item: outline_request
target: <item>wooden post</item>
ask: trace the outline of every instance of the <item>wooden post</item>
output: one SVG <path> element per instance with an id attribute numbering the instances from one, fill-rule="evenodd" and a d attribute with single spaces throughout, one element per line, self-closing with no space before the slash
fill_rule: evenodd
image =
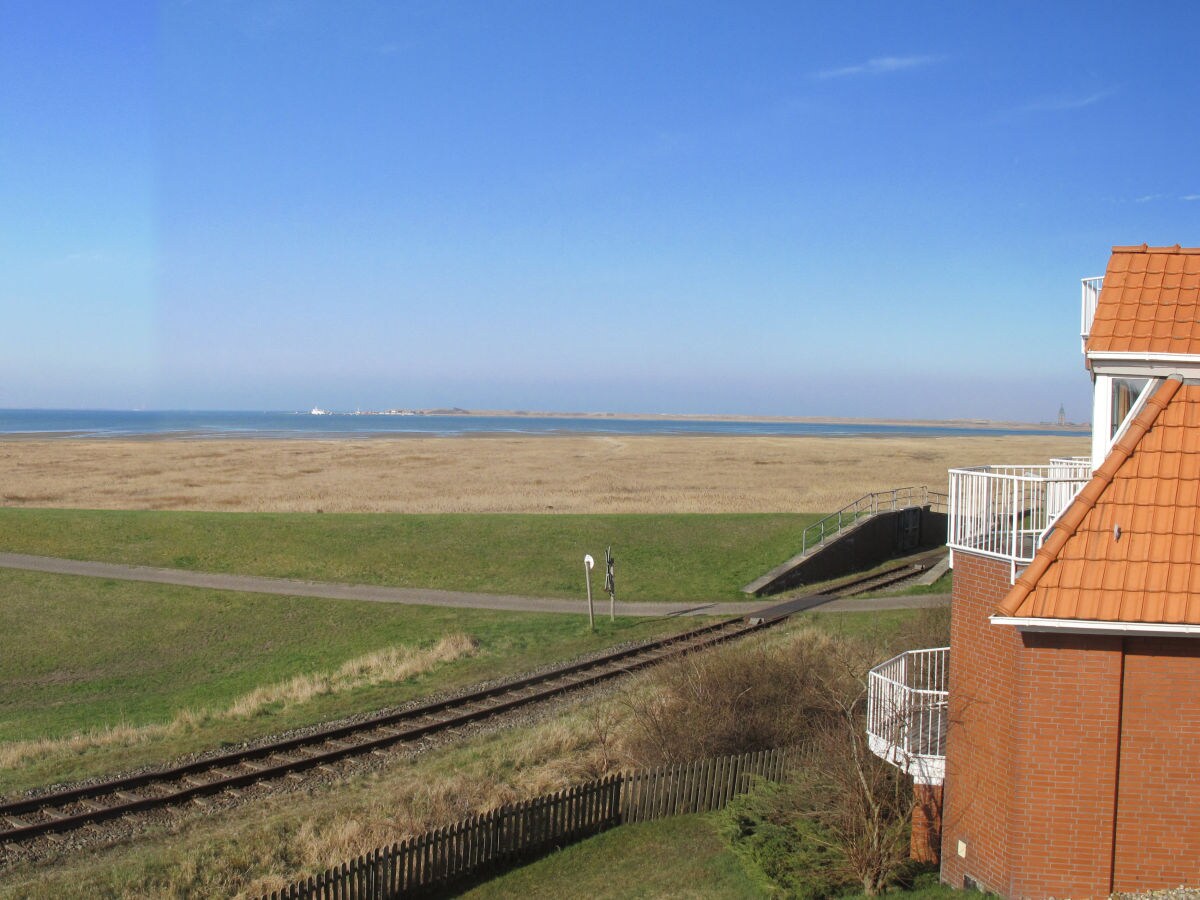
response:
<path id="1" fill-rule="evenodd" d="M 611 546 L 606 548 L 606 577 L 605 588 L 608 592 L 610 596 L 610 621 L 615 622 L 615 575 L 614 573 L 615 561 L 612 555 Z"/>

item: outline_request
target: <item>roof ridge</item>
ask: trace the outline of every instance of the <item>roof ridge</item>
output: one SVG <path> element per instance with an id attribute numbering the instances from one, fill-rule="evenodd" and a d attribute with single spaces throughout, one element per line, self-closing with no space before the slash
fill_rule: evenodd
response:
<path id="1" fill-rule="evenodd" d="M 1074 535 L 1086 515 L 1094 506 L 1115 475 L 1175 395 L 1182 383 L 1181 375 L 1172 375 L 1165 380 L 1146 403 L 1089 481 L 1057 520 L 1052 535 L 1043 545 L 996 610 L 997 616 L 1014 616 L 1061 551 L 1069 538 Z"/>
<path id="2" fill-rule="evenodd" d="M 1200 254 L 1200 247 L 1183 247 L 1179 244 L 1171 246 L 1163 246 L 1155 247 L 1144 243 L 1140 245 L 1112 246 L 1112 253 L 1149 253 Z"/>

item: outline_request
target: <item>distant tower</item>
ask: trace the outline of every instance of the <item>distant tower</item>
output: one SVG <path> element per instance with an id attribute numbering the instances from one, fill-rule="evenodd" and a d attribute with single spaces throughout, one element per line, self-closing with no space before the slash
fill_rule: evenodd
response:
<path id="1" fill-rule="evenodd" d="M 1058 426 L 1065 426 L 1067 423 L 1065 409 L 1064 405 L 1060 404 L 1060 408 L 1058 413 L 1057 422 Z"/>

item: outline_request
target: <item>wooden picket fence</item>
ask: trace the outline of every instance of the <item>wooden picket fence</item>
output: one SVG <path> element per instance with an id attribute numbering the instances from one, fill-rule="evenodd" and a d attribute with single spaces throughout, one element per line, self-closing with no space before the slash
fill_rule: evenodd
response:
<path id="1" fill-rule="evenodd" d="M 780 782 L 799 759 L 795 750 L 777 749 L 616 774 L 466 818 L 454 824 L 369 853 L 262 898 L 266 900 L 380 900 L 414 896 L 444 888 L 461 879 L 503 869 L 519 861 L 531 859 L 620 824 L 638 822 L 723 808 L 733 797 L 748 790 L 753 777 Z"/>

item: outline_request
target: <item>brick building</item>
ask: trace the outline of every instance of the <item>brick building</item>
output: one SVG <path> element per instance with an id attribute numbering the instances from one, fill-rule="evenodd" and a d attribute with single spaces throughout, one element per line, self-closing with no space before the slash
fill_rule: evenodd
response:
<path id="1" fill-rule="evenodd" d="M 1007 897 L 1104 897 L 1115 892 L 1200 885 L 1200 487 L 1200 249 L 1115 247 L 1104 278 L 1084 280 L 1083 342 L 1095 396 L 1091 457 L 1053 460 L 1047 466 L 967 468 L 950 472 L 950 540 L 954 571 L 951 644 L 936 685 L 920 674 L 916 653 L 903 673 L 871 687 L 875 718 L 894 724 L 870 728 L 875 751 L 911 772 L 927 798 L 941 799 L 941 878 L 952 886 L 977 885 Z M 922 812 L 914 842 L 939 823 Z M 933 730 L 937 738 L 913 741 L 912 734 Z M 903 700 L 883 702 L 887 689 Z"/>

